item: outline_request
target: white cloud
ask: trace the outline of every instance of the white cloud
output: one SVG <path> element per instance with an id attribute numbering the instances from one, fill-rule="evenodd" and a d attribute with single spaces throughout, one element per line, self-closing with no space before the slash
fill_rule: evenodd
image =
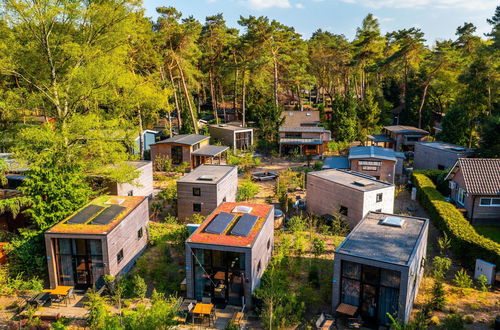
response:
<path id="1" fill-rule="evenodd" d="M 302 3 L 298 3 L 294 6 L 299 9 L 304 9 L 305 7 Z"/>
<path id="2" fill-rule="evenodd" d="M 381 8 L 385 7 L 394 8 L 418 8 L 431 7 L 443 9 L 457 8 L 464 9 L 481 10 L 494 8 L 497 4 L 497 0 L 342 0 L 343 2 L 357 4 L 372 8 Z"/>
<path id="3" fill-rule="evenodd" d="M 281 8 L 290 8 L 291 6 L 290 1 L 288 0 L 248 0 L 244 2 L 249 8 L 257 10 L 261 10 L 270 8 L 274 7 Z"/>

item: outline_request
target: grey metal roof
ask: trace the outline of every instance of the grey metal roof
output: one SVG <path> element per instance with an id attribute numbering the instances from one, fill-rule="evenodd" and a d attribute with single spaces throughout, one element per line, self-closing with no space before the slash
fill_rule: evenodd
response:
<path id="1" fill-rule="evenodd" d="M 236 123 L 229 123 L 225 124 L 217 124 L 209 125 L 210 128 L 214 128 L 219 129 L 233 131 L 237 132 L 242 131 L 242 132 L 247 131 L 253 131 L 253 128 L 249 127 L 242 127 Z"/>
<path id="2" fill-rule="evenodd" d="M 187 145 L 194 145 L 210 138 L 209 136 L 194 134 L 182 134 L 178 135 L 175 135 L 167 139 L 158 142 L 155 144 L 174 143 L 175 143 Z"/>
<path id="3" fill-rule="evenodd" d="M 385 129 L 396 134 L 407 134 L 411 133 L 418 134 L 423 134 L 427 135 L 430 133 L 422 129 L 411 126 L 395 125 L 391 125 L 393 126 L 384 126 L 384 130 Z"/>
<path id="4" fill-rule="evenodd" d="M 280 138 L 279 144 L 297 145 L 320 145 L 323 143 L 321 139 L 307 138 Z"/>
<path id="5" fill-rule="evenodd" d="M 365 159 L 370 158 L 386 160 L 394 161 L 396 162 L 398 158 L 404 158 L 404 154 L 396 152 L 392 149 L 385 148 L 373 146 L 364 146 L 360 147 L 354 147 L 350 148 L 349 153 L 349 160 L 354 159 Z"/>
<path id="6" fill-rule="evenodd" d="M 366 192 L 366 191 L 370 191 L 387 188 L 393 186 L 393 184 L 375 179 L 374 177 L 353 171 L 349 171 L 341 169 L 328 169 L 320 171 L 311 172 L 307 175 L 315 176 L 329 181 L 335 183 L 354 189 Z M 359 182 L 368 183 L 370 184 L 362 185 L 357 184 Z"/>
<path id="7" fill-rule="evenodd" d="M 335 156 L 333 157 L 326 157 L 324 160 L 323 169 L 349 169 L 350 167 L 349 161 L 347 157 L 339 156 Z"/>
<path id="8" fill-rule="evenodd" d="M 432 142 L 423 141 L 421 142 L 416 142 L 415 145 L 420 145 L 428 147 L 458 154 L 471 153 L 475 152 L 473 151 L 475 150 L 471 149 L 457 145 L 440 141 L 436 141 Z"/>
<path id="9" fill-rule="evenodd" d="M 192 183 L 213 184 L 217 183 L 230 173 L 237 170 L 237 166 L 221 165 L 208 165 L 202 164 L 180 179 L 179 178 L 178 182 L 183 183 Z M 215 178 L 211 181 L 201 180 L 198 179 L 203 176 L 212 176 Z"/>
<path id="10" fill-rule="evenodd" d="M 192 155 L 207 156 L 212 157 L 216 156 L 229 149 L 229 147 L 225 146 L 206 145 L 192 152 Z"/>
<path id="11" fill-rule="evenodd" d="M 322 133 L 326 131 L 324 127 L 306 126 L 298 126 L 296 127 L 284 126 L 279 128 L 279 132 L 305 132 Z"/>
<path id="12" fill-rule="evenodd" d="M 387 135 L 385 134 L 374 134 L 372 135 L 367 135 L 368 139 L 375 142 L 394 142 L 396 141 Z"/>
<path id="13" fill-rule="evenodd" d="M 414 251 L 421 242 L 428 237 L 423 237 L 428 223 L 428 219 L 381 213 L 369 212 L 365 217 L 353 230 L 342 243 L 335 252 L 347 255 L 355 256 L 404 266 L 408 265 L 411 261 Z M 404 223 L 402 227 L 397 227 L 380 224 L 388 216 L 404 219 Z"/>

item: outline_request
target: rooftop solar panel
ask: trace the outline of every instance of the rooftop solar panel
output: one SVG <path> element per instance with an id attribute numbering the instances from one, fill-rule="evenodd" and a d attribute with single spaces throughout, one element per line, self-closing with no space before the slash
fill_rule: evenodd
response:
<path id="1" fill-rule="evenodd" d="M 102 212 L 96 217 L 92 220 L 90 224 L 95 225 L 106 225 L 108 224 L 118 216 L 122 211 L 126 209 L 126 207 L 115 205 L 111 205 Z"/>
<path id="2" fill-rule="evenodd" d="M 205 229 L 205 232 L 213 234 L 222 234 L 227 228 L 231 222 L 236 216 L 232 214 L 222 212 L 216 216 Z"/>
<path id="3" fill-rule="evenodd" d="M 257 216 L 249 214 L 245 214 L 240 217 L 240 218 L 236 224 L 231 231 L 231 235 L 242 236 L 248 236 L 251 230 L 255 224 L 258 218 Z"/>
<path id="4" fill-rule="evenodd" d="M 86 222 L 102 210 L 104 209 L 104 207 L 96 205 L 89 205 L 81 210 L 69 219 L 68 219 L 67 223 L 70 224 L 83 224 Z"/>

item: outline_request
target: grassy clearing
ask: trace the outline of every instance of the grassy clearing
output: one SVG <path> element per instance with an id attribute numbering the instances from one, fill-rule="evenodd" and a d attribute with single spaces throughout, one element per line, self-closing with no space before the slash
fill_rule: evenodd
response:
<path id="1" fill-rule="evenodd" d="M 475 226 L 476 231 L 480 234 L 498 243 L 500 243 L 500 227 L 496 226 Z"/>

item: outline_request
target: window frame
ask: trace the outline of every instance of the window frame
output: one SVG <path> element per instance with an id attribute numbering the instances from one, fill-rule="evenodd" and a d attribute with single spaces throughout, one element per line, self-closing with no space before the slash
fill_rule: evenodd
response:
<path id="1" fill-rule="evenodd" d="M 202 208 L 202 204 L 200 203 L 193 203 L 193 212 L 201 212 Z M 199 205 L 199 210 L 197 210 L 197 208 Z"/>
<path id="2" fill-rule="evenodd" d="M 383 193 L 377 193 L 376 196 L 376 202 L 378 203 L 383 201 Z"/>
<path id="3" fill-rule="evenodd" d="M 199 187 L 194 187 L 193 186 L 192 191 L 193 196 L 201 196 L 201 188 Z M 197 193 L 194 192 L 197 191 Z"/>
<path id="4" fill-rule="evenodd" d="M 500 201 L 500 196 L 499 198 L 489 197 L 483 197 L 481 198 L 480 199 L 479 206 L 484 207 L 500 207 L 500 203 L 494 203 L 493 200 L 496 199 Z M 490 204 L 482 204 L 483 202 L 483 200 L 489 200 L 490 202 Z"/>
<path id="5" fill-rule="evenodd" d="M 465 190 L 459 187 L 458 189 L 457 196 L 457 203 L 458 203 L 462 206 L 464 206 L 465 201 L 465 197 L 466 193 Z"/>
<path id="6" fill-rule="evenodd" d="M 117 264 L 120 264 L 123 259 L 124 259 L 124 255 L 123 248 L 117 253 Z"/>
<path id="7" fill-rule="evenodd" d="M 142 238 L 144 235 L 143 231 L 143 227 L 142 227 L 138 230 L 137 234 L 138 240 L 142 239 Z"/>

